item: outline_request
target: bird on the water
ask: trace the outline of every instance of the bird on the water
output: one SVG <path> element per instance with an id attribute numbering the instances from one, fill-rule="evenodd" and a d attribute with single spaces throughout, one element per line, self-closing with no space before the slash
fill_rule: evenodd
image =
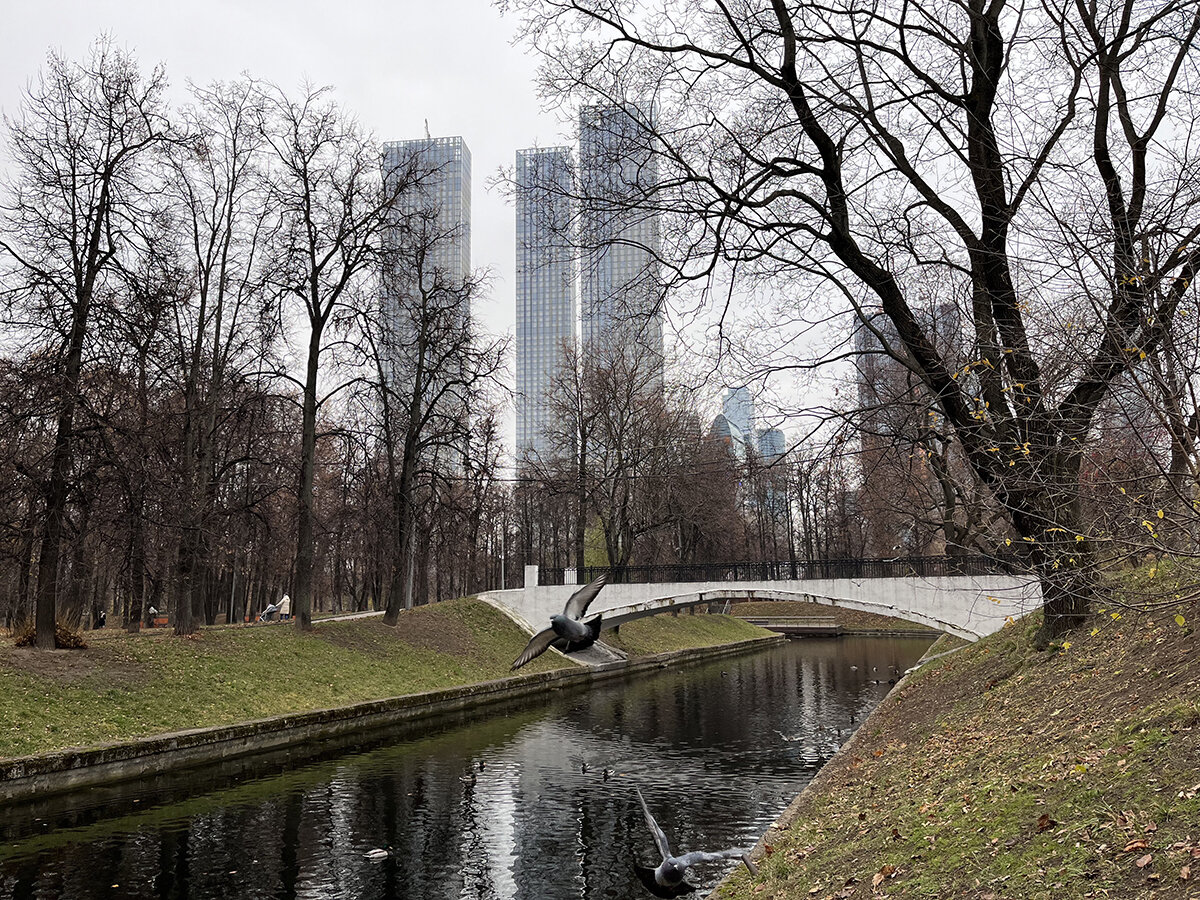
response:
<path id="1" fill-rule="evenodd" d="M 381 861 L 391 856 L 393 851 L 390 846 L 386 848 L 378 848 L 367 851 L 363 854 L 366 859 L 373 861 Z"/>
<path id="2" fill-rule="evenodd" d="M 728 849 L 711 853 L 695 851 L 677 856 L 672 855 L 668 839 L 652 815 L 639 789 L 635 788 L 647 824 L 654 837 L 655 844 L 662 857 L 662 862 L 655 868 L 635 865 L 635 871 L 640 881 L 656 897 L 675 897 L 696 891 L 697 887 L 686 880 L 685 875 L 688 868 L 700 863 L 739 859 L 744 863 L 752 876 L 757 876 L 758 872 L 749 855 L 749 851 L 741 849 Z"/>
<path id="3" fill-rule="evenodd" d="M 587 608 L 606 583 L 609 574 L 605 573 L 570 596 L 562 613 L 550 617 L 551 626 L 535 634 L 510 669 L 514 671 L 543 653 L 552 645 L 566 653 L 585 649 L 595 643 L 600 634 L 602 615 L 598 615 L 587 622 L 583 621 Z"/>

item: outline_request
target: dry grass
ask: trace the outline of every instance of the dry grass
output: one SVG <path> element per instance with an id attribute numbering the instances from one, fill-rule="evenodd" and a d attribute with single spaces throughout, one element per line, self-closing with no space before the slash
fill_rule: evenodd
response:
<path id="1" fill-rule="evenodd" d="M 1141 617 L 1114 610 L 1098 611 L 1094 622 L 1067 641 L 1044 652 L 1033 651 L 1029 638 L 1035 623 L 1010 628 L 921 670 L 886 701 L 855 743 L 821 774 L 817 788 L 803 794 L 790 827 L 772 838 L 757 882 L 740 873 L 717 896 L 724 898 L 769 898 L 968 897 L 980 900 L 1115 897 L 1200 898 L 1200 655 L 1192 628 L 1200 610 L 1195 602 Z"/>

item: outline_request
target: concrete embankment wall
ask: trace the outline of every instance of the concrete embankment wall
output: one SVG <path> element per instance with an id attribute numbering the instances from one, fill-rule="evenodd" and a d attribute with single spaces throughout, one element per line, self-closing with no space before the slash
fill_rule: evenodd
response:
<path id="1" fill-rule="evenodd" d="M 624 677 L 653 669 L 749 652 L 787 641 L 779 634 L 728 645 L 674 651 L 632 661 L 531 674 L 442 690 L 361 703 L 333 709 L 285 715 L 232 725 L 200 728 L 99 747 L 70 750 L 0 761 L 0 803 L 50 795 L 95 785 L 136 779 L 243 756 L 311 745 L 315 752 L 324 742 L 356 733 L 382 730 L 406 722 L 472 709 L 554 690 L 582 688 L 607 679 Z"/>

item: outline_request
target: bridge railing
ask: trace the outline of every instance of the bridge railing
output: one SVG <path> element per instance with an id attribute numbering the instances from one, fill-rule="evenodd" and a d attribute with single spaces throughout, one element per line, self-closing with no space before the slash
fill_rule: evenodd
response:
<path id="1" fill-rule="evenodd" d="M 1014 561 L 984 556 L 940 557 L 908 557 L 749 562 L 614 567 L 585 567 L 577 576 L 577 583 L 587 583 L 606 571 L 610 572 L 610 583 L 680 583 L 738 581 L 774 581 L 820 579 L 912 577 L 979 576 L 998 574 L 1018 574 L 1020 568 Z M 564 584 L 565 569 L 550 567 L 540 569 L 539 582 L 546 585 Z"/>

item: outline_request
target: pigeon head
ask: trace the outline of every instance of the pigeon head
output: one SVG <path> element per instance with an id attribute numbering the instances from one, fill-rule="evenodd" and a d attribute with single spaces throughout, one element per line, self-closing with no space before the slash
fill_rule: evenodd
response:
<path id="1" fill-rule="evenodd" d="M 657 874 L 661 882 L 668 885 L 674 885 L 682 881 L 685 876 L 686 867 L 682 866 L 674 858 L 670 858 L 663 861 L 658 870 Z"/>

